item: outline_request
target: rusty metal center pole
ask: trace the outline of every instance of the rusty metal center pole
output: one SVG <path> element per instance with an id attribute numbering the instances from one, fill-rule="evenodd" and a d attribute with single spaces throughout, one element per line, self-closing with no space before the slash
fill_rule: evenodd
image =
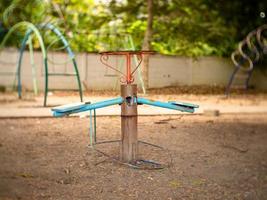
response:
<path id="1" fill-rule="evenodd" d="M 124 101 L 121 105 L 121 142 L 121 159 L 123 162 L 127 162 L 129 163 L 134 161 L 137 160 L 138 149 L 137 120 L 137 104 L 136 100 L 137 94 L 137 85 L 135 84 L 124 84 L 126 85 L 121 85 L 121 95 L 124 99 Z"/>
<path id="2" fill-rule="evenodd" d="M 127 73 L 127 78 L 126 76 L 127 81 L 126 79 L 127 84 L 131 84 L 131 78 L 132 80 L 131 73 L 131 55 L 132 54 L 128 53 L 127 52 L 126 57 L 127 63 L 126 61 L 127 65 L 127 71 L 126 69 Z"/>

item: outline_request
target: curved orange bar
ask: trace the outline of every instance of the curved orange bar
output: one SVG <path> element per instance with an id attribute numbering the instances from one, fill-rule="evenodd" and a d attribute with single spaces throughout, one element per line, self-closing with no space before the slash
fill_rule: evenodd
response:
<path id="1" fill-rule="evenodd" d="M 120 82 L 128 84 L 130 84 L 135 81 L 134 80 L 133 75 L 138 68 L 141 64 L 143 59 L 143 55 L 146 54 L 153 54 L 156 52 L 152 51 L 108 51 L 104 52 L 100 52 L 100 59 L 101 63 L 102 63 L 108 67 L 118 72 L 123 75 L 120 80 Z M 126 58 L 126 74 L 120 71 L 108 64 L 108 60 L 110 55 L 118 55 L 125 56 Z M 139 62 L 133 71 L 132 72 L 131 65 L 131 57 L 134 55 L 138 56 L 140 61 Z"/>

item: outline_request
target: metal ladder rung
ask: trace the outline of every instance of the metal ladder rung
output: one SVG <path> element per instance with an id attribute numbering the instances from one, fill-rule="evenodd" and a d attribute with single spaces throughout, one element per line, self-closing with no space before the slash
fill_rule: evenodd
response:
<path id="1" fill-rule="evenodd" d="M 240 74 L 237 73 L 235 76 L 235 78 L 242 79 L 244 79 L 248 78 L 248 74 L 242 74 L 238 73 Z"/>
<path id="2" fill-rule="evenodd" d="M 240 85 L 242 84 L 238 85 L 233 84 L 231 88 L 234 89 L 246 89 L 248 88 L 244 85 Z"/>
<path id="3" fill-rule="evenodd" d="M 49 73 L 48 76 L 77 76 L 77 74 L 75 73 Z"/>
<path id="4" fill-rule="evenodd" d="M 106 74 L 103 76 L 108 77 L 118 77 L 118 75 L 114 74 L 115 75 L 110 74 Z"/>

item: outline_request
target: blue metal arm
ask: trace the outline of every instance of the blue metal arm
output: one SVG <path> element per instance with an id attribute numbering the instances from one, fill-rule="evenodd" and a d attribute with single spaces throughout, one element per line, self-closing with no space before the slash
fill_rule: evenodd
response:
<path id="1" fill-rule="evenodd" d="M 197 108 L 200 106 L 196 105 L 187 103 L 175 102 L 163 102 L 150 100 L 143 98 L 139 98 L 138 96 L 137 101 L 137 103 L 140 104 L 145 104 L 153 106 L 165 108 L 169 109 L 178 110 L 182 112 L 186 112 L 193 113 L 196 107 Z"/>
<path id="2" fill-rule="evenodd" d="M 84 112 L 86 111 L 93 110 L 109 106 L 117 104 L 122 104 L 124 100 L 121 96 L 117 98 L 90 104 L 92 103 L 88 102 L 86 103 L 75 105 L 68 105 L 56 107 L 52 109 L 53 113 L 53 116 L 58 117 L 59 117 L 76 113 Z M 153 106 L 159 107 L 176 110 L 183 112 L 187 112 L 192 113 L 196 110 L 194 109 L 200 107 L 197 105 L 187 103 L 177 102 L 165 102 L 155 101 L 137 97 L 136 99 L 138 104 L 145 104 Z"/>
<path id="3" fill-rule="evenodd" d="M 54 118 L 55 117 L 59 117 L 76 113 L 83 112 L 91 110 L 93 110 L 101 108 L 118 104 L 120 104 L 123 102 L 123 98 L 121 97 L 113 99 L 94 103 L 87 103 L 76 105 L 72 105 L 68 106 L 68 105 L 56 107 L 52 109 Z"/>

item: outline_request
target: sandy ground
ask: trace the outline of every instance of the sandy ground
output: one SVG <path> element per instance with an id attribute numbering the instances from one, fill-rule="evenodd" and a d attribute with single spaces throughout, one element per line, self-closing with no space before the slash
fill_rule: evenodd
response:
<path id="1" fill-rule="evenodd" d="M 88 133 L 89 122 L 88 118 L 41 118 L 0 119 L 0 199 L 93 199 L 153 199 L 157 200 L 192 199 L 221 199 L 264 200 L 267 196 L 267 114 L 249 114 L 245 115 L 224 115 L 217 117 L 212 117 L 185 115 L 139 117 L 139 139 L 145 141 L 160 145 L 168 149 L 163 151 L 140 143 L 140 158 L 151 159 L 171 165 L 161 170 L 137 170 L 120 164 L 106 158 L 88 147 L 89 140 Z M 120 139 L 120 117 L 99 117 L 97 123 L 97 133 L 99 141 L 116 139 Z M 118 144 L 107 144 L 97 147 L 115 157 L 118 155 Z"/>

